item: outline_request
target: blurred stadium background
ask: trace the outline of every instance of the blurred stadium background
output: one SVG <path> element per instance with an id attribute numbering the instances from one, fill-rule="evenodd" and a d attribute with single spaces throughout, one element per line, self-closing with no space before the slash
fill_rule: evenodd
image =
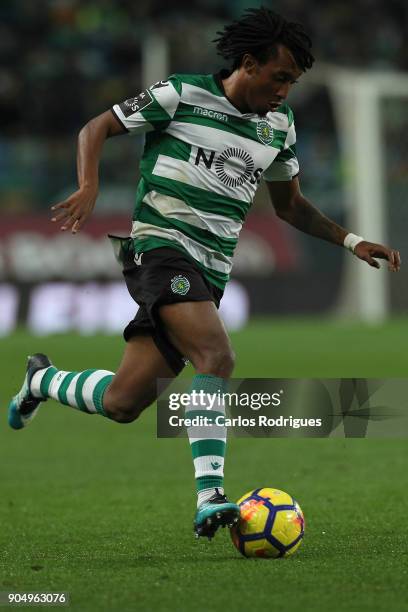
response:
<path id="1" fill-rule="evenodd" d="M 102 160 L 100 197 L 92 220 L 77 237 L 62 234 L 51 224 L 49 207 L 76 189 L 75 158 L 77 132 L 86 121 L 172 72 L 212 72 L 223 66 L 210 41 L 223 23 L 239 15 L 248 4 L 242 1 L 195 0 L 171 3 L 171 9 L 163 2 L 40 0 L 36 3 L 18 0 L 0 5 L 0 305 L 0 334 L 6 335 L 22 325 L 38 334 L 76 330 L 87 333 L 100 331 L 119 332 L 135 311 L 123 285 L 106 236 L 108 232 L 128 234 L 143 141 L 140 137 L 120 137 L 107 142 Z M 272 7 L 290 18 L 304 22 L 312 37 L 317 61 L 312 71 L 292 90 L 289 101 L 295 112 L 302 187 L 305 194 L 331 218 L 374 241 L 383 240 L 400 251 L 405 260 L 408 212 L 404 200 L 408 179 L 408 116 L 406 112 L 408 59 L 406 35 L 407 9 L 403 0 L 358 0 L 353 3 L 292 0 L 289 4 L 277 0 Z M 403 271 L 397 276 L 375 271 L 353 259 L 350 254 L 295 231 L 275 218 L 265 188 L 261 186 L 236 252 L 233 282 L 224 299 L 223 314 L 230 329 L 239 329 L 249 317 L 260 315 L 321 315 L 376 321 L 405 313 L 408 295 Z"/>

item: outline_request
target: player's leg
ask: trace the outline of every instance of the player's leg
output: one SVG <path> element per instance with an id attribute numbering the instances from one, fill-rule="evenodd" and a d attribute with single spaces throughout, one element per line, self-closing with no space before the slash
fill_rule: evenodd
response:
<path id="1" fill-rule="evenodd" d="M 109 418 L 122 423 L 134 421 L 144 409 L 151 405 L 157 399 L 157 379 L 173 379 L 176 375 L 167 362 L 150 335 L 138 335 L 129 339 L 120 366 L 107 389 L 104 398 L 104 409 Z"/>
<path id="2" fill-rule="evenodd" d="M 117 374 L 106 370 L 90 369 L 81 372 L 60 370 L 51 364 L 45 355 L 37 354 L 29 359 L 26 376 L 20 392 L 12 398 L 9 407 L 9 423 L 15 430 L 25 427 L 35 415 L 41 402 L 49 398 L 87 413 L 97 413 L 116 421 L 124 423 L 133 421 L 141 412 L 156 399 L 156 378 L 172 378 L 175 374 L 158 349 L 150 335 L 142 334 L 129 339 Z"/>
<path id="3" fill-rule="evenodd" d="M 235 362 L 235 356 L 225 327 L 219 316 L 218 311 L 213 301 L 205 301 L 191 302 L 187 301 L 162 306 L 159 311 L 161 319 L 171 342 L 178 350 L 190 360 L 198 374 L 209 374 L 226 380 L 231 376 Z"/>
<path id="4" fill-rule="evenodd" d="M 196 371 L 190 390 L 196 392 L 196 398 L 203 397 L 199 404 L 187 406 L 186 415 L 192 418 L 206 410 L 206 414 L 213 417 L 225 415 L 225 408 L 222 402 L 216 401 L 209 412 L 208 397 L 224 393 L 227 389 L 227 382 L 232 373 L 234 365 L 234 357 L 229 338 L 213 301 L 201 301 L 172 304 L 161 307 L 159 313 L 169 339 L 181 354 L 189 358 Z M 235 504 L 229 503 L 224 494 L 224 462 L 226 446 L 226 428 L 222 426 L 215 426 L 207 429 L 204 434 L 193 427 L 188 429 L 188 433 L 193 457 L 198 498 L 195 525 L 196 534 L 212 537 L 220 525 L 232 524 L 238 519 L 239 509 Z"/>

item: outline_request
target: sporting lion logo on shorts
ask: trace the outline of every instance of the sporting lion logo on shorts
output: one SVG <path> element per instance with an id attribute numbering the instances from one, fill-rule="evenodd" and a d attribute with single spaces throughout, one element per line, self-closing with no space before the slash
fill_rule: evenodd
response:
<path id="1" fill-rule="evenodd" d="M 180 275 L 173 277 L 171 280 L 171 290 L 175 293 L 182 295 L 186 295 L 188 292 L 190 288 L 190 284 L 189 280 L 185 277 L 181 275 Z"/>

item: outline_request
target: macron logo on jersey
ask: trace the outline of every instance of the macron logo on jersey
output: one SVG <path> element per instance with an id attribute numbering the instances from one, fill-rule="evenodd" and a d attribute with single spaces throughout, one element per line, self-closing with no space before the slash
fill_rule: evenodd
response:
<path id="1" fill-rule="evenodd" d="M 195 105 L 194 110 L 193 109 L 194 114 L 198 114 L 203 116 L 207 116 L 218 120 L 228 122 L 228 116 L 225 114 L 220 113 L 216 111 L 206 109 L 202 107 L 196 106 Z"/>

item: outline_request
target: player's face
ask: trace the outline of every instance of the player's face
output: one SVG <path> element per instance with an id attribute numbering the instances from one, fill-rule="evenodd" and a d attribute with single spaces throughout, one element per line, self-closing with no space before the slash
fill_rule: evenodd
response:
<path id="1" fill-rule="evenodd" d="M 245 55 L 242 66 L 246 74 L 246 102 L 251 112 L 261 115 L 265 115 L 269 112 L 273 112 L 283 103 L 287 96 L 291 87 L 302 74 L 289 50 L 282 45 L 278 45 L 276 56 L 269 59 L 267 63 L 263 64 L 258 63 L 256 59 L 249 55 Z"/>

